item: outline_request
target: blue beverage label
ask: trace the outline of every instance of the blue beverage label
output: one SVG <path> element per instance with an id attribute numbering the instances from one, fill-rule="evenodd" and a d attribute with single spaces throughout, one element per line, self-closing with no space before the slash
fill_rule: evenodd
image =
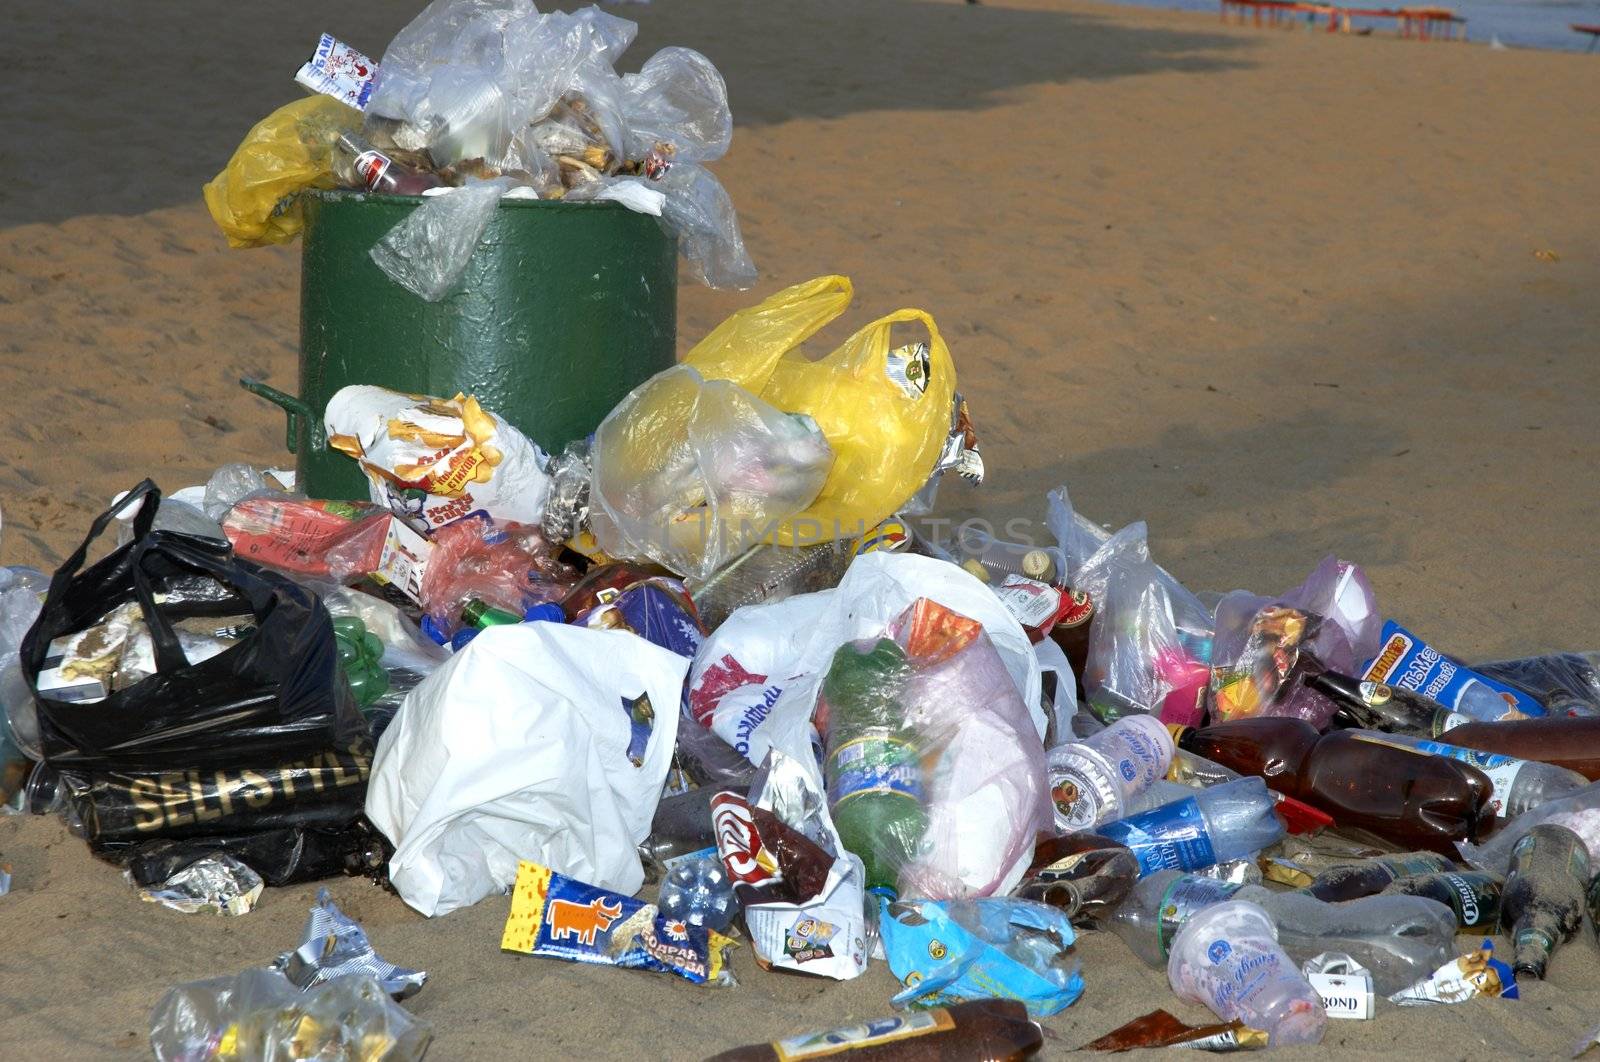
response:
<path id="1" fill-rule="evenodd" d="M 1141 878 L 1164 869 L 1197 870 L 1216 864 L 1214 849 L 1196 798 L 1187 798 L 1129 817 L 1104 824 L 1097 829 L 1098 834 L 1128 847 L 1139 861 Z"/>
<path id="2" fill-rule="evenodd" d="M 1527 716 L 1544 716 L 1547 710 L 1536 699 L 1521 691 L 1487 677 L 1453 661 L 1390 619 L 1384 623 L 1381 634 L 1382 649 L 1367 665 L 1362 678 L 1419 693 L 1453 709 L 1457 708 L 1463 694 L 1473 682 L 1482 685 L 1499 695 L 1506 703 L 1507 713 L 1514 709 Z"/>
<path id="3" fill-rule="evenodd" d="M 873 736 L 859 738 L 840 747 L 829 755 L 829 763 L 833 779 L 828 788 L 830 805 L 836 806 L 845 799 L 869 793 L 897 793 L 911 797 L 921 803 L 925 802 L 920 765 L 915 749 L 909 743 L 891 738 Z"/>
<path id="4" fill-rule="evenodd" d="M 1499 754 L 1489 753 L 1435 741 L 1422 739 L 1415 742 L 1413 746 L 1419 750 L 1464 762 L 1483 769 L 1495 768 L 1524 762 L 1517 758 Z"/>

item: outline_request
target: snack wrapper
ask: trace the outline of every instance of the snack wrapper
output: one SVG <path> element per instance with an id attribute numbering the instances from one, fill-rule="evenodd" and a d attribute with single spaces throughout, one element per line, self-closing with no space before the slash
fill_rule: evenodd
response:
<path id="1" fill-rule="evenodd" d="M 720 933 L 661 916 L 655 906 L 572 879 L 537 863 L 521 860 L 512 892 L 512 900 L 501 943 L 501 949 L 571 961 L 671 973 L 697 984 L 730 985 L 734 983 L 723 953 L 735 942 Z"/>
<path id="2" fill-rule="evenodd" d="M 221 520 L 223 531 L 239 556 L 289 573 L 343 581 L 364 576 L 378 567 L 390 516 L 386 511 L 364 503 L 261 495 L 244 499 L 233 506 Z"/>
<path id="3" fill-rule="evenodd" d="M 938 1006 L 982 997 L 1020 1000 L 1034 1019 L 1058 1013 L 1081 996 L 1084 984 L 1075 961 L 1062 962 L 1075 937 L 1066 913 L 1036 902 L 994 897 L 963 901 L 912 900 L 892 903 L 881 896 L 879 925 L 884 951 L 893 974 L 907 987 L 890 1001 L 895 1006 Z"/>
<path id="4" fill-rule="evenodd" d="M 619 591 L 602 592 L 600 602 L 577 617 L 574 622 L 589 627 L 626 630 L 679 655 L 692 659 L 706 636 L 694 605 L 680 580 L 655 577 L 642 580 Z"/>
<path id="5" fill-rule="evenodd" d="M 373 386 L 353 385 L 340 389 L 328 403 L 324 419 L 329 445 L 357 460 L 368 478 L 372 500 L 403 516 L 421 517 L 430 531 L 480 511 L 497 520 L 540 525 L 549 488 L 547 456 L 516 429 L 482 408 L 474 398 L 459 394 L 449 399 L 404 394 Z"/>
<path id="6" fill-rule="evenodd" d="M 1167 1011 L 1158 1009 L 1133 1020 L 1105 1035 L 1082 1046 L 1079 1050 L 1123 1052 L 1139 1048 L 1172 1047 L 1223 1053 L 1267 1048 L 1269 1036 L 1265 1031 L 1249 1028 L 1239 1021 L 1198 1026 L 1187 1025 Z"/>
<path id="7" fill-rule="evenodd" d="M 1460 1003 L 1478 996 L 1497 996 L 1514 999 L 1520 997 L 1513 972 L 1507 964 L 1493 958 L 1493 941 L 1485 937 L 1480 949 L 1444 965 L 1428 977 L 1389 997 L 1392 1002 L 1402 1006 Z"/>
<path id="8" fill-rule="evenodd" d="M 864 868 L 859 858 L 845 851 L 826 812 L 825 798 L 814 780 L 794 758 L 773 749 L 747 798 L 731 792 L 714 796 L 711 806 L 718 851 L 744 911 L 745 923 L 758 961 L 764 968 L 793 970 L 843 980 L 859 976 L 867 966 L 866 928 L 863 901 Z"/>
<path id="9" fill-rule="evenodd" d="M 394 999 L 403 1000 L 419 992 L 429 976 L 423 971 L 398 967 L 378 956 L 360 924 L 342 912 L 333 902 L 327 888 L 319 890 L 303 933 L 303 943 L 294 951 L 282 954 L 274 965 L 297 987 L 308 991 L 342 976 L 353 974 L 371 977 Z"/>
<path id="10" fill-rule="evenodd" d="M 358 110 L 364 111 L 372 92 L 379 65 L 363 54 L 324 32 L 313 55 L 296 73 L 294 80 L 303 87 L 335 98 Z"/>

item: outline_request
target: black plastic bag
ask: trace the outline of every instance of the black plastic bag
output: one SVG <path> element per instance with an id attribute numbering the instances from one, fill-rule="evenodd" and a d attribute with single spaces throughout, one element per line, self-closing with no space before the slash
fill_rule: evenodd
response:
<path id="1" fill-rule="evenodd" d="M 151 528 L 160 491 L 147 479 L 95 521 L 85 541 L 52 577 L 46 603 L 20 649 L 24 672 L 36 696 L 43 758 L 63 771 L 191 771 L 283 761 L 366 744 L 371 738 L 340 670 L 330 616 L 315 593 L 237 556 L 226 543 Z M 94 702 L 76 703 L 38 694 L 37 679 L 53 639 L 91 627 L 115 608 L 136 600 L 152 637 L 157 673 Z M 186 657 L 171 623 L 186 616 L 223 614 L 228 610 L 252 614 L 255 627 L 222 653 L 192 665 Z M 90 547 L 120 511 L 137 504 L 133 540 L 82 572 Z M 233 593 L 222 601 L 181 591 L 199 576 L 215 580 Z M 157 604 L 157 595 L 174 597 L 178 603 Z"/>
<path id="2" fill-rule="evenodd" d="M 378 873 L 389 855 L 385 841 L 362 816 L 341 829 L 289 828 L 245 835 L 152 841 L 130 846 L 112 845 L 99 850 L 100 855 L 124 864 L 136 886 L 158 885 L 198 860 L 228 853 L 254 870 L 268 886 L 275 887 L 340 875 L 366 875 Z"/>

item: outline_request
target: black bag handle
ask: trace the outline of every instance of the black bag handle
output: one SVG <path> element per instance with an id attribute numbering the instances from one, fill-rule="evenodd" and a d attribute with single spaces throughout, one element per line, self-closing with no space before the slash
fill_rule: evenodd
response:
<path id="1" fill-rule="evenodd" d="M 96 519 L 80 546 L 53 574 L 48 591 L 48 598 L 55 598 L 67 585 L 83 566 L 93 543 L 130 504 L 145 501 L 134 517 L 134 540 L 141 541 L 148 535 L 153 524 L 161 496 L 160 490 L 152 479 L 146 478 L 129 491 Z"/>
<path id="2" fill-rule="evenodd" d="M 224 562 L 232 553 L 232 546 L 225 542 L 213 543 L 206 539 L 174 532 L 158 531 L 141 538 L 134 547 L 131 568 L 133 588 L 150 632 L 158 672 L 168 672 L 191 666 L 166 612 L 155 602 L 152 581 L 145 563 L 152 556 L 166 556 L 181 563 L 186 560 L 192 565 L 198 558 L 182 556 L 186 550 L 198 550 L 211 555 L 216 562 Z"/>

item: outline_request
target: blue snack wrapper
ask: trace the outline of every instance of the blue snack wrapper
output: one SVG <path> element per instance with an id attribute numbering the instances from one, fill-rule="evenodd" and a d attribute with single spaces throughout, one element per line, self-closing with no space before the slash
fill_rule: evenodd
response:
<path id="1" fill-rule="evenodd" d="M 697 984 L 733 984 L 723 953 L 734 941 L 719 933 L 659 915 L 656 906 L 614 893 L 552 871 L 549 867 L 522 860 L 512 892 L 512 902 L 501 940 L 501 949 L 579 962 L 671 973 Z"/>
<path id="2" fill-rule="evenodd" d="M 1390 619 L 1384 623 L 1381 634 L 1381 648 L 1377 656 L 1367 662 L 1362 678 L 1422 694 L 1453 710 L 1458 710 L 1463 696 L 1473 683 L 1486 687 L 1506 702 L 1506 713 L 1516 711 L 1530 717 L 1545 716 L 1547 711 L 1539 701 L 1525 692 L 1481 674 L 1448 657 Z"/>
<path id="3" fill-rule="evenodd" d="M 881 897 L 879 927 L 885 955 L 893 973 L 906 988 L 890 1001 L 895 1007 L 932 1007 L 976 999 L 1001 998 L 1021 1001 L 1034 1019 L 1054 1014 L 1075 1002 L 1085 987 L 1076 962 L 1065 957 L 1075 938 L 1069 919 L 1058 909 L 1030 901 L 997 897 L 963 901 L 918 900 L 893 902 Z"/>

